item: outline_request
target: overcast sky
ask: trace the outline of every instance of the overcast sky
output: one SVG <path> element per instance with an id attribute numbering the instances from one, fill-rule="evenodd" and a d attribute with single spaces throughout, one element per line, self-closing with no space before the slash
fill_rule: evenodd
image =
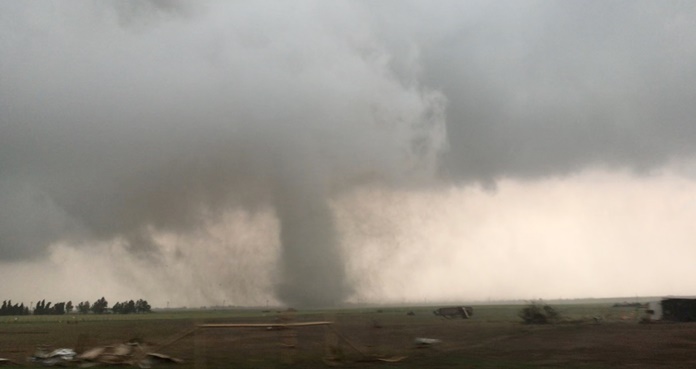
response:
<path id="1" fill-rule="evenodd" d="M 401 1 L 195 2 L 153 1 L 35 2 L 0 1 L 0 275 L 0 299 L 29 302 L 44 298 L 59 301 L 146 299 L 156 306 L 278 303 L 297 306 L 320 306 L 351 302 L 405 302 L 658 295 L 696 295 L 695 240 L 696 193 L 696 4 L 690 1 Z"/>

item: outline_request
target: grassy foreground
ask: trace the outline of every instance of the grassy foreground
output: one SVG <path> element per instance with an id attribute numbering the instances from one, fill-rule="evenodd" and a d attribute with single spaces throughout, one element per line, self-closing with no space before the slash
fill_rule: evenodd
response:
<path id="1" fill-rule="evenodd" d="M 34 365 L 25 360 L 40 346 L 55 348 L 71 348 L 79 353 L 93 347 L 128 342 L 147 344 L 152 350 L 185 360 L 175 368 L 272 368 L 279 367 L 324 368 L 330 366 L 349 368 L 397 367 L 406 368 L 614 368 L 626 367 L 659 368 L 692 367 L 696 362 L 696 327 L 689 324 L 638 324 L 642 313 L 634 308 L 614 308 L 609 304 L 554 305 L 564 320 L 554 325 L 531 326 L 522 324 L 518 314 L 522 305 L 477 305 L 472 319 L 443 319 L 432 314 L 433 307 L 364 308 L 302 311 L 290 314 L 250 309 L 165 311 L 142 315 L 97 315 L 5 317 L 0 318 L 0 358 L 7 358 L 24 365 Z M 281 330 L 268 327 L 195 329 L 198 325 L 214 323 L 273 323 L 278 321 L 289 322 L 331 321 L 332 325 Z M 436 339 L 440 342 L 423 347 L 416 344 L 416 338 Z"/>

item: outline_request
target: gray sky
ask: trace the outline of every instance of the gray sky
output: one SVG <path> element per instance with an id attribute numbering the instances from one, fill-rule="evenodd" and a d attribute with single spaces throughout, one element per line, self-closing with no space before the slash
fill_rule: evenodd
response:
<path id="1" fill-rule="evenodd" d="M 0 289 L 1 297 L 27 301 L 42 299 L 146 298 L 161 306 L 168 301 L 179 305 L 287 303 L 293 305 L 328 305 L 345 301 L 405 301 L 666 294 L 696 294 L 696 286 L 674 285 L 673 280 L 694 279 L 688 264 L 653 256 L 657 248 L 690 261 L 693 233 L 688 224 L 696 214 L 695 169 L 696 117 L 696 4 L 688 1 L 632 1 L 328 2 L 4 2 L 0 2 L 0 207 L 0 278 L 14 282 Z M 636 281 L 636 271 L 651 270 L 664 276 Z"/>

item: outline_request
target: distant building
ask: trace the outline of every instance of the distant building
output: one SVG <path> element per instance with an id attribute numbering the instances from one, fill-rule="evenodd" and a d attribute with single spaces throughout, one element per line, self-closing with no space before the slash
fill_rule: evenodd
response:
<path id="1" fill-rule="evenodd" d="M 648 303 L 647 313 L 650 320 L 662 320 L 680 322 L 696 322 L 696 298 L 665 298 L 660 301 L 656 301 Z"/>
<path id="2" fill-rule="evenodd" d="M 668 298 L 661 301 L 662 309 L 662 319 L 665 320 L 683 322 L 689 322 L 696 321 L 696 299 L 684 298 Z"/>
<path id="3" fill-rule="evenodd" d="M 662 319 L 662 301 L 652 301 L 647 304 L 649 305 L 648 306 L 646 312 L 647 316 L 646 319 L 653 321 Z"/>

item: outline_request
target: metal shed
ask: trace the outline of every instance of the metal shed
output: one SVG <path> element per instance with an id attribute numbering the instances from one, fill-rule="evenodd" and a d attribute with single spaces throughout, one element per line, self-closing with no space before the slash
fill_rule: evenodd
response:
<path id="1" fill-rule="evenodd" d="M 671 321 L 686 322 L 696 321 L 696 299 L 690 298 L 666 298 L 661 301 L 662 313 L 662 319 Z"/>

